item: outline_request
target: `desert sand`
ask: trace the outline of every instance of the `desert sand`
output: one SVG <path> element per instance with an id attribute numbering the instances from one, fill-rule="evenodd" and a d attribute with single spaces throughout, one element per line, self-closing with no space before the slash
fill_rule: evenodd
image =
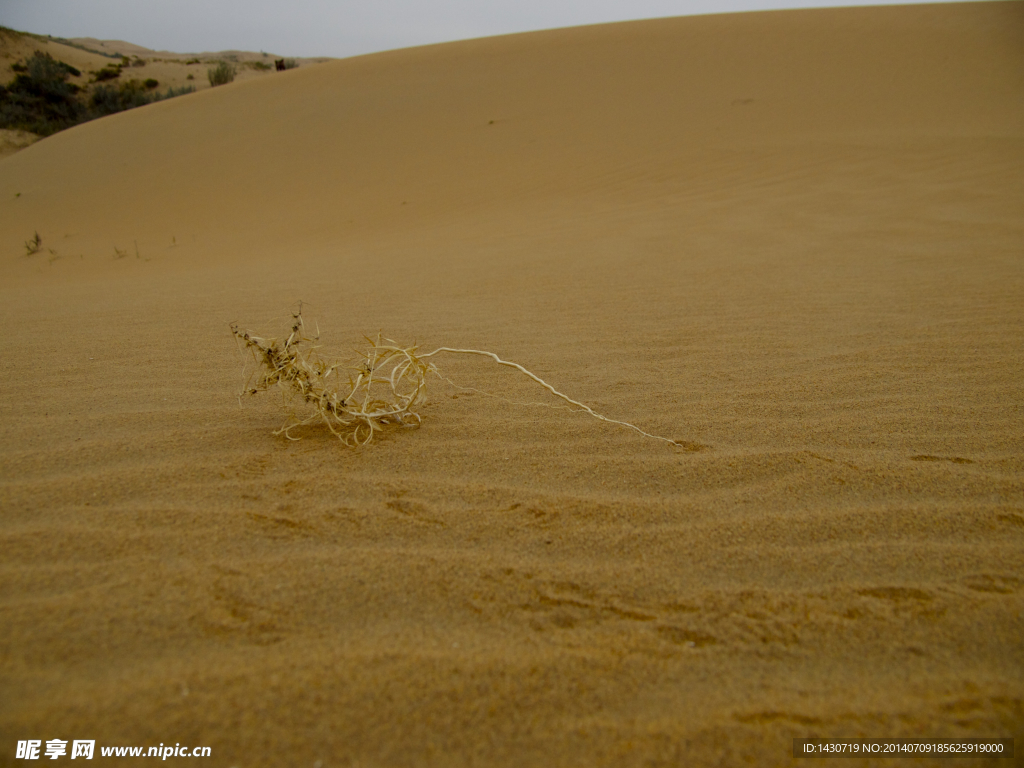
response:
<path id="1" fill-rule="evenodd" d="M 378 53 L 223 86 L 94 121 L 45 139 L 0 161 L 0 291 L 5 349 L 0 359 L 0 764 L 13 764 L 17 739 L 94 739 L 100 745 L 209 745 L 213 757 L 188 763 L 223 766 L 574 766 L 791 765 L 793 737 L 1015 737 L 1024 746 L 1024 2 L 984 2 L 701 16 L 565 29 Z M 299 303 L 327 353 L 344 356 L 377 331 L 407 344 L 483 348 L 522 364 L 594 410 L 682 443 L 678 448 L 578 413 L 514 404 L 433 381 L 420 429 L 395 428 L 353 451 L 320 426 L 274 436 L 289 414 L 276 394 L 241 398 L 244 362 L 228 326 L 281 333 Z M 518 401 L 545 400 L 543 389 L 482 359 L 439 360 L 451 381 Z"/>

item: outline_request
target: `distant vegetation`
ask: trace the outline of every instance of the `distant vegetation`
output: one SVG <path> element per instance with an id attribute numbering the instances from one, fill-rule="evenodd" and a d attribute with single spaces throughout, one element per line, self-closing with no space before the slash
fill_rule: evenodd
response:
<path id="1" fill-rule="evenodd" d="M 159 83 L 152 78 L 142 82 L 132 80 L 118 84 L 98 84 L 120 78 L 122 66 L 127 65 L 127 59 L 120 64 L 111 64 L 93 73 L 95 86 L 89 93 L 67 79 L 71 76 L 80 76 L 80 71 L 38 50 L 33 56 L 11 67 L 17 73 L 13 82 L 5 87 L 0 85 L 0 128 L 24 130 L 42 136 L 47 136 L 89 120 L 194 91 L 191 85 L 180 89 L 169 88 L 164 94 L 157 93 Z"/>
<path id="2" fill-rule="evenodd" d="M 162 95 L 153 91 L 158 85 L 157 80 L 149 79 L 143 83 L 133 80 L 118 86 L 108 86 L 100 85 L 94 90 L 90 99 L 90 106 L 93 117 L 98 117 L 145 105 L 157 101 L 194 92 L 194 86 L 186 86 L 178 89 L 170 88 Z"/>
<path id="3" fill-rule="evenodd" d="M 229 83 L 234 80 L 236 72 L 235 66 L 227 62 L 222 61 L 214 68 L 208 69 L 208 78 L 211 86 L 217 86 Z"/>
<path id="4" fill-rule="evenodd" d="M 50 55 L 37 52 L 23 64 L 16 64 L 13 68 L 17 73 L 14 81 L 7 87 L 0 86 L 0 127 L 19 129 L 46 136 L 77 124 L 87 119 L 88 110 L 78 96 L 81 89 L 76 85 L 67 82 L 69 75 L 81 73 L 68 65 L 55 60 Z"/>
<path id="5" fill-rule="evenodd" d="M 118 64 L 109 64 L 101 69 L 93 72 L 94 82 L 100 82 L 119 78 L 121 71 L 122 65 Z"/>

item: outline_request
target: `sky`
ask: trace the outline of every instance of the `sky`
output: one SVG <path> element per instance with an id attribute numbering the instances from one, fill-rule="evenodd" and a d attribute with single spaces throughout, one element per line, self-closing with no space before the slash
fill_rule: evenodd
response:
<path id="1" fill-rule="evenodd" d="M 788 3 L 769 0 L 0 0 L 0 26 L 57 37 L 87 37 L 122 40 L 153 49 L 186 53 L 231 50 L 261 51 L 294 57 L 342 57 L 425 44 L 535 30 L 636 19 L 714 13 L 853 5 L 887 5 L 887 1 L 841 2 L 822 0 L 794 0 Z M 902 0 L 902 5 L 936 0 Z"/>

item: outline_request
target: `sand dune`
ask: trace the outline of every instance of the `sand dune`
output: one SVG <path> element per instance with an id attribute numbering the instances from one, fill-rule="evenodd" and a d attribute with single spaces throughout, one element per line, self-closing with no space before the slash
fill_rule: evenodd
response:
<path id="1" fill-rule="evenodd" d="M 220 87 L 83 124 L 0 160 L 0 288 L 8 350 L 0 359 L 0 624 L 0 762 L 11 762 L 16 739 L 96 739 L 98 745 L 209 744 L 214 765 L 786 765 L 796 736 L 1011 736 L 1024 737 L 1024 103 L 1024 2 L 994 2 L 705 16 L 558 30 L 381 53 Z M 274 396 L 238 401 L 243 365 L 227 325 L 282 331 L 298 302 L 339 356 L 378 329 L 408 343 L 486 348 L 522 364 L 600 412 L 686 444 L 681 450 L 583 415 L 515 405 L 437 383 L 419 429 L 390 431 L 362 450 L 346 449 L 324 429 L 303 428 L 299 443 L 271 435 L 287 416 Z M 544 394 L 487 362 L 453 359 L 443 369 L 456 383 L 527 401 Z M 28 257 L 23 243 L 38 231 L 43 247 Z"/>

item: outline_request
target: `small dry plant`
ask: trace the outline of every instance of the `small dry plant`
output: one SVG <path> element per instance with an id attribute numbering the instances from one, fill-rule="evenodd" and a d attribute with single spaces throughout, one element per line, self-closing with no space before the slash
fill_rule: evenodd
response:
<path id="1" fill-rule="evenodd" d="M 365 337 L 369 346 L 354 360 L 347 362 L 326 359 L 318 353 L 319 334 L 308 337 L 300 309 L 293 317 L 290 333 L 284 340 L 257 336 L 232 324 L 230 330 L 242 347 L 251 353 L 257 365 L 257 371 L 249 376 L 242 394 L 255 395 L 277 386 L 306 406 L 307 416 L 293 414 L 288 423 L 274 433 L 293 439 L 290 429 L 322 421 L 345 444 L 353 447 L 369 443 L 376 432 L 388 425 L 414 427 L 421 423 L 421 417 L 414 409 L 425 402 L 428 378 L 434 376 L 463 390 L 438 372 L 432 358 L 444 354 L 484 356 L 501 365 L 516 369 L 568 405 L 562 406 L 533 403 L 525 405 L 548 407 L 567 407 L 606 422 L 630 428 L 644 436 L 686 448 L 683 443 L 648 433 L 633 424 L 608 418 L 562 393 L 519 364 L 504 360 L 489 351 L 443 347 L 421 354 L 416 346 L 405 347 L 378 334 L 376 338 Z"/>
<path id="2" fill-rule="evenodd" d="M 37 230 L 33 238 L 25 242 L 26 252 L 26 256 L 31 256 L 41 251 L 42 247 L 42 240 Z"/>

